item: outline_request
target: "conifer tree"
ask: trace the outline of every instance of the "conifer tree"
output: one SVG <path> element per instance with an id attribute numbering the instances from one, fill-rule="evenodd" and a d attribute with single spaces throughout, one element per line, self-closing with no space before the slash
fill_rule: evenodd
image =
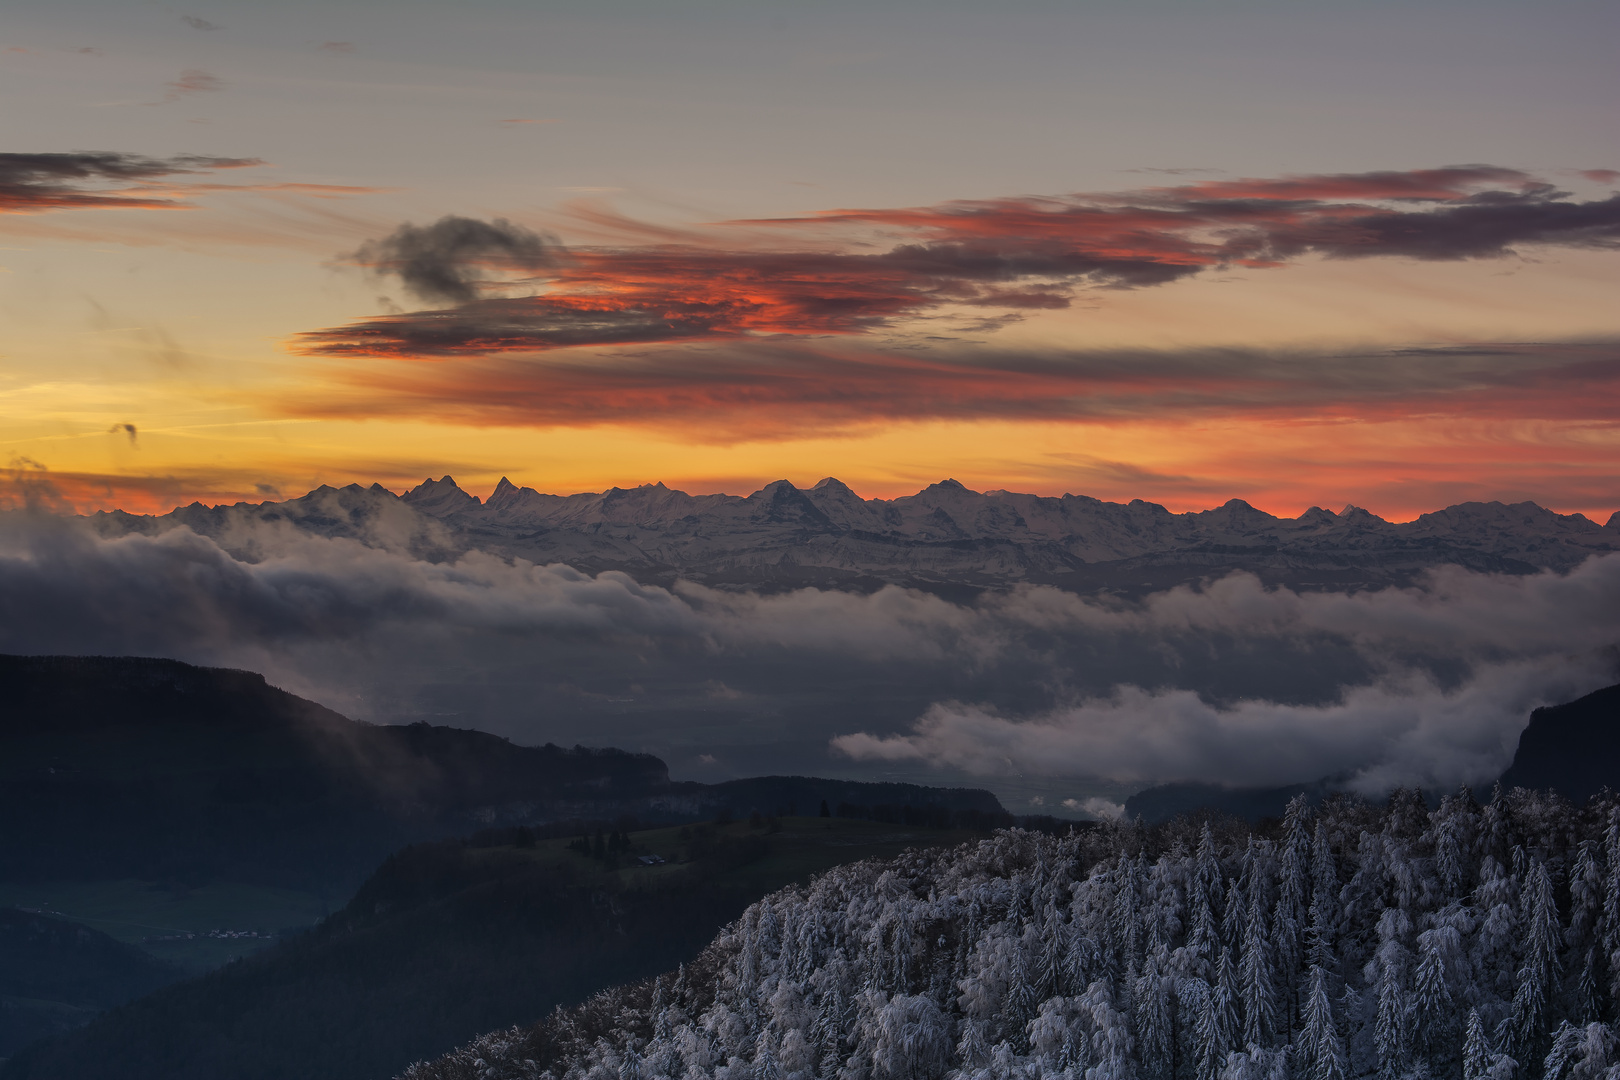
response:
<path id="1" fill-rule="evenodd" d="M 1304 1025 L 1298 1037 L 1295 1059 L 1302 1080 L 1345 1080 L 1347 1064 L 1344 1045 L 1335 1022 L 1328 987 L 1328 975 L 1321 966 L 1313 965 L 1310 971 L 1304 1014 Z"/>
<path id="2" fill-rule="evenodd" d="M 1551 877 L 1544 862 L 1537 862 L 1530 868 L 1523 901 L 1524 959 L 1517 973 L 1517 984 L 1513 1001 L 1513 1009 L 1519 1045 L 1523 1050 L 1519 1057 L 1537 1056 L 1551 1008 L 1559 991 L 1558 947 L 1561 936 Z"/>
<path id="3" fill-rule="evenodd" d="M 1272 938 L 1275 982 L 1281 992 L 1281 1026 L 1285 1032 L 1293 1030 L 1299 1011 L 1298 978 L 1303 958 L 1310 892 L 1310 836 L 1307 826 L 1310 805 L 1302 794 L 1290 799 L 1284 819 L 1284 832 L 1277 883 L 1277 898 L 1272 919 Z"/>
<path id="4" fill-rule="evenodd" d="M 1240 978 L 1244 1020 L 1243 1041 L 1248 1046 L 1266 1047 L 1271 1044 L 1277 1025 L 1279 1011 L 1272 960 L 1262 897 L 1258 889 L 1251 889 L 1242 947 Z"/>
<path id="5" fill-rule="evenodd" d="M 1413 1013 L 1407 986 L 1409 955 L 1401 940 L 1409 927 L 1405 914 L 1396 908 L 1389 908 L 1382 913 L 1379 926 L 1380 944 L 1374 957 L 1368 964 L 1368 974 L 1376 993 L 1377 1010 L 1374 1037 L 1380 1075 L 1387 1078 L 1399 1077 L 1405 1070 L 1414 1034 L 1411 1028 Z"/>

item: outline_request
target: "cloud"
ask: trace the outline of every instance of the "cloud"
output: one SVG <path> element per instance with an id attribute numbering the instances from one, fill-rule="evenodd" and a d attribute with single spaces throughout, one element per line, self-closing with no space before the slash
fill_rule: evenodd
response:
<path id="1" fill-rule="evenodd" d="M 467 305 L 477 302 L 486 270 L 499 269 L 537 272 L 554 264 L 557 242 L 500 218 L 490 222 L 448 215 L 425 227 L 405 223 L 384 239 L 369 241 L 345 258 L 381 276 L 397 276 L 408 291 L 423 301 Z M 499 314 L 491 314 L 488 322 L 500 322 Z"/>
<path id="2" fill-rule="evenodd" d="M 217 31 L 224 27 L 197 16 L 183 13 L 180 17 L 186 24 L 199 31 Z"/>
<path id="3" fill-rule="evenodd" d="M 775 438 L 897 420 L 1170 420 L 1220 416 L 1375 420 L 1436 417 L 1561 419 L 1607 424 L 1620 412 L 1620 342 L 1494 343 L 1337 352 L 1227 348 L 1168 350 L 1005 350 L 944 344 L 925 349 L 884 348 L 855 343 L 783 339 L 614 351 L 565 348 L 613 334 L 618 343 L 666 341 L 678 331 L 700 341 L 723 311 L 668 309 L 546 311 L 544 333 L 555 348 L 540 355 L 478 357 L 453 364 L 363 365 L 325 370 L 320 394 L 284 401 L 287 412 L 317 416 L 430 416 L 467 423 L 560 426 L 624 423 L 676 429 L 699 438 L 736 441 Z M 464 341 L 465 324 L 405 317 L 376 320 L 377 333 L 411 341 L 399 355 L 432 358 L 452 352 Z M 499 333 L 534 338 L 535 305 L 525 299 L 475 303 L 479 311 L 509 313 L 503 325 L 490 313 L 482 344 L 493 346 Z"/>
<path id="4" fill-rule="evenodd" d="M 167 178 L 262 165 L 262 159 L 181 155 L 161 159 L 120 152 L 74 152 L 66 153 L 0 153 L 0 213 L 28 213 L 67 209 L 131 208 L 168 209 L 185 205 L 166 191 L 148 186 Z"/>
<path id="5" fill-rule="evenodd" d="M 1615 681 L 1614 647 L 1620 643 L 1620 555 L 1598 556 L 1567 575 L 1495 576 L 1448 568 L 1410 588 L 1342 593 L 1269 588 L 1242 574 L 1129 602 L 1027 586 L 965 602 L 892 586 L 867 594 L 809 589 L 766 595 L 681 583 L 669 587 L 459 550 L 450 535 L 397 500 L 358 489 L 322 489 L 305 509 L 325 522 L 347 522 L 347 535 L 321 536 L 240 509 L 195 519 L 208 536 L 183 526 L 114 536 L 113 522 L 68 518 L 36 469 L 17 463 L 9 513 L 0 513 L 0 651 L 162 655 L 266 671 L 279 683 L 370 719 L 445 717 L 523 739 L 693 747 L 768 771 L 802 770 L 831 744 L 854 770 L 1109 777 L 1139 783 L 1186 778 L 1276 784 L 1347 772 L 1368 788 L 1400 782 L 1442 784 L 1489 779 L 1505 765 L 1529 709 Z"/>
<path id="6" fill-rule="evenodd" d="M 341 54 L 353 54 L 357 48 L 355 43 L 347 41 L 328 41 L 321 44 L 318 48 L 322 51 Z"/>
<path id="7" fill-rule="evenodd" d="M 224 80 L 208 72 L 198 69 L 185 69 L 175 80 L 165 84 L 167 92 L 160 101 L 147 103 L 151 105 L 170 104 L 192 94 L 222 91 L 227 85 Z"/>
<path id="8" fill-rule="evenodd" d="M 1344 640 L 1368 663 L 1372 678 L 1342 683 L 1333 699 L 1317 703 L 1243 697 L 1222 702 L 1193 687 L 1146 687 L 1122 682 L 1107 693 L 1019 717 L 985 704 L 949 700 L 932 705 L 904 735 L 853 733 L 836 736 L 831 745 L 856 761 L 917 762 L 980 774 L 1088 775 L 1135 783 L 1194 780 L 1240 785 L 1280 784 L 1348 774 L 1356 787 L 1375 792 L 1400 783 L 1444 787 L 1487 780 L 1506 767 L 1530 709 L 1580 695 L 1620 675 L 1620 556 L 1590 559 L 1570 575 L 1545 574 L 1519 578 L 1476 574 L 1451 567 L 1435 572 L 1423 587 L 1348 594 L 1266 589 L 1245 575 L 1231 575 L 1202 590 L 1179 588 L 1150 597 L 1140 607 L 1115 609 L 1083 599 L 1031 590 L 1000 602 L 1065 637 L 1104 630 L 1149 641 L 1241 639 L 1250 644 Z"/>
<path id="9" fill-rule="evenodd" d="M 1046 309 L 1067 307 L 1080 289 L 1146 289 L 1225 267 L 1274 268 L 1308 255 L 1336 259 L 1400 257 L 1436 261 L 1509 257 L 1521 247 L 1559 246 L 1610 249 L 1620 246 L 1620 195 L 1583 203 L 1519 170 L 1480 165 L 1437 169 L 1212 181 L 1128 192 L 954 202 L 923 208 L 831 211 L 803 217 L 727 223 L 712 236 L 676 232 L 639 247 L 561 249 L 548 240 L 543 261 L 512 259 L 506 268 L 528 273 L 517 282 L 538 291 L 531 298 L 491 303 L 473 285 L 515 238 L 515 226 L 451 217 L 421 229 L 410 226 L 352 256 L 359 263 L 388 273 L 401 262 L 389 249 L 414 242 L 431 248 L 434 281 L 451 283 L 417 295 L 459 307 L 384 317 L 300 335 L 293 348 L 311 355 L 444 358 L 526 353 L 593 345 L 790 335 L 864 335 L 951 308 Z M 746 246 L 725 243 L 726 230 L 756 230 Z"/>

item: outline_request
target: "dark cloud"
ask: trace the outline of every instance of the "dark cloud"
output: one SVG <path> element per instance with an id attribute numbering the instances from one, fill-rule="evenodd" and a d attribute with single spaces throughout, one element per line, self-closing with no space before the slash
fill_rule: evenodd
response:
<path id="1" fill-rule="evenodd" d="M 612 743 L 714 755 L 748 744 L 760 771 L 804 770 L 837 737 L 845 768 L 1087 774 L 1140 783 L 1179 778 L 1278 783 L 1359 770 L 1365 784 L 1478 782 L 1505 766 L 1530 706 L 1575 696 L 1615 677 L 1604 647 L 1620 642 L 1620 556 L 1598 556 L 1571 573 L 1500 577 L 1447 568 L 1412 589 L 1298 593 L 1239 575 L 1126 603 L 1029 586 L 986 595 L 969 604 L 892 586 L 867 595 L 808 589 L 766 596 L 683 584 L 659 589 L 614 572 L 592 575 L 474 552 L 431 563 L 410 553 L 424 524 L 395 500 L 360 518 L 356 537 L 332 540 L 244 514 L 216 542 L 185 529 L 106 539 L 86 521 L 43 512 L 36 498 L 29 509 L 0 515 L 0 651 L 151 654 L 266 670 L 277 683 L 376 720 L 431 717 L 538 741 Z"/>
<path id="2" fill-rule="evenodd" d="M 201 31 L 217 31 L 224 27 L 197 16 L 188 14 L 180 15 L 183 22 L 195 29 Z"/>
<path id="3" fill-rule="evenodd" d="M 260 159 L 181 155 L 163 159 L 118 152 L 72 152 L 68 153 L 0 153 L 0 213 L 113 207 L 126 208 L 171 208 L 182 204 L 174 198 L 162 197 L 151 186 L 172 177 L 265 164 Z"/>
<path id="4" fill-rule="evenodd" d="M 560 246 L 554 241 L 499 217 L 491 222 L 456 216 L 447 216 L 423 228 L 407 223 L 384 239 L 369 241 L 346 258 L 382 275 L 397 276 L 408 291 L 423 301 L 469 305 L 480 299 L 479 285 L 489 269 L 535 273 L 553 265 Z M 497 312 L 493 321 L 498 325 L 503 319 Z"/>
<path id="5" fill-rule="evenodd" d="M 1475 165 L 1425 170 L 1215 181 L 1130 192 L 961 202 L 911 209 L 849 210 L 739 225 L 815 234 L 821 244 L 768 250 L 700 245 L 690 236 L 633 248 L 580 248 L 568 252 L 508 223 L 449 218 L 422 229 L 410 225 L 355 252 L 354 261 L 401 276 L 416 295 L 460 308 L 364 322 L 303 335 L 295 347 L 314 354 L 385 357 L 479 355 L 604 344 L 748 336 L 865 334 L 955 306 L 1031 309 L 1067 307 L 1080 289 L 1156 287 L 1222 267 L 1272 268 L 1306 255 L 1340 259 L 1386 257 L 1444 260 L 1508 257 L 1524 246 L 1620 247 L 1620 196 L 1582 203 L 1518 170 Z M 540 275 L 540 295 L 494 305 L 481 300 L 480 279 L 500 269 Z"/>

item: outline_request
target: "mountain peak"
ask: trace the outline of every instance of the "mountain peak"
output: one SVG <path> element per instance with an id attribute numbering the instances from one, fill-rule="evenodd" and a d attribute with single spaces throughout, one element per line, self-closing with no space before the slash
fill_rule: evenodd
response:
<path id="1" fill-rule="evenodd" d="M 439 480 L 428 479 L 402 496 L 402 500 L 423 511 L 435 515 L 468 509 L 481 505 L 480 500 L 462 490 L 448 473 Z"/>

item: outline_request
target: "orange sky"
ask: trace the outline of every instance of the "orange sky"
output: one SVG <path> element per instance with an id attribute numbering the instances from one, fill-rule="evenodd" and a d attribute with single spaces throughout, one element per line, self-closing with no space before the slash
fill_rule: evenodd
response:
<path id="1" fill-rule="evenodd" d="M 695 492 L 747 492 L 781 477 L 803 485 L 834 474 L 868 497 L 907 494 L 948 475 L 974 487 L 1158 501 L 1179 512 L 1241 498 L 1280 515 L 1353 503 L 1397 521 L 1465 499 L 1529 501 L 1603 521 L 1620 506 L 1620 206 L 1613 140 L 1589 125 L 1548 123 L 1558 106 L 1592 100 L 1587 80 L 1613 78 L 1576 26 L 1519 25 L 1516 49 L 1544 78 L 1501 97 L 1457 26 L 1402 17 L 1421 49 L 1388 52 L 1388 93 L 1447 76 L 1476 96 L 1393 123 L 1387 101 L 1333 50 L 1288 87 L 1299 108 L 1252 120 L 1265 21 L 1229 38 L 1217 26 L 1179 46 L 1145 22 L 1009 24 L 1020 48 L 981 47 L 1011 96 L 975 138 L 998 151 L 969 154 L 938 125 L 963 117 L 957 79 L 907 52 L 921 35 L 956 48 L 982 39 L 932 24 L 865 28 L 902 68 L 839 60 L 839 51 L 783 53 L 780 87 L 759 70 L 696 65 L 640 50 L 622 22 L 567 22 L 579 43 L 531 71 L 496 31 L 535 31 L 532 13 L 491 9 L 462 35 L 329 29 L 345 49 L 321 49 L 249 7 L 197 29 L 94 6 L 96 20 L 33 11 L 0 61 L 0 90 L 41 102 L 39 116 L 14 115 L 0 174 L 0 458 L 17 483 L 83 511 L 290 497 L 320 484 L 381 483 L 396 491 L 447 473 L 482 495 L 500 478 L 559 493 L 660 481 Z M 1008 111 L 1015 100 L 1055 131 L 1098 70 L 1160 77 L 1135 114 L 1087 115 L 1089 140 L 1048 147 Z M 663 44 L 720 54 L 755 31 L 727 20 L 669 26 Z M 1193 85 L 1229 118 L 1197 129 L 1245 137 L 1188 141 Z M 1044 41 L 1098 42 L 1112 33 L 1136 43 L 1077 64 Z M 1247 77 L 1193 78 L 1203 56 Z M 689 105 L 633 130 L 666 99 Z M 75 44 L 87 25 L 105 29 L 106 42 Z M 1540 112 L 1509 112 L 1531 92 Z"/>

